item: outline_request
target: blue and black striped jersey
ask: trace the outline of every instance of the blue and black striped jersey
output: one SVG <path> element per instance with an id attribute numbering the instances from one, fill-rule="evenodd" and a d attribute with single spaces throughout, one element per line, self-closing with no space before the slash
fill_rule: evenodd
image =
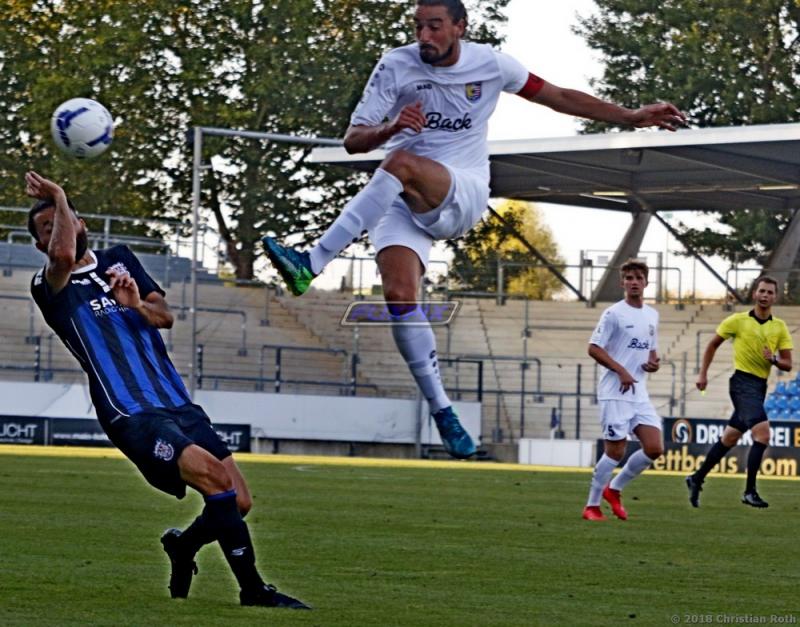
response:
<path id="1" fill-rule="evenodd" d="M 157 408 L 178 408 L 191 402 L 188 392 L 170 359 L 158 329 L 149 324 L 138 312 L 118 304 L 108 284 L 109 277 L 105 272 L 111 268 L 126 270 L 136 282 L 142 299 L 154 291 L 164 295 L 163 291 L 146 272 L 137 258 L 126 246 L 116 246 L 106 250 L 92 251 L 96 262 L 73 272 L 66 286 L 54 296 L 51 292 L 42 269 L 33 276 L 31 292 L 46 321 L 79 362 L 89 379 L 91 397 L 100 423 L 106 426 L 118 418 L 144 413 Z"/>

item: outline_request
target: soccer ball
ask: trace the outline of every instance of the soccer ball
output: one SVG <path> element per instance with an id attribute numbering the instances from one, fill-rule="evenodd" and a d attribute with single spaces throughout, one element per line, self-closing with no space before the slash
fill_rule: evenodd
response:
<path id="1" fill-rule="evenodd" d="M 85 98 L 73 98 L 63 103 L 57 107 L 51 118 L 51 130 L 54 141 L 60 150 L 70 156 L 78 159 L 93 158 L 104 152 L 111 143 L 113 135 L 113 121 L 111 115 L 105 107 L 96 101 Z"/>

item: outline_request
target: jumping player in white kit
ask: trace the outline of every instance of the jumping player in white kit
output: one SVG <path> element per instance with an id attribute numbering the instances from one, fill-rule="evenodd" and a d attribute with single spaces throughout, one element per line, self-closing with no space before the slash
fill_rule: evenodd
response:
<path id="1" fill-rule="evenodd" d="M 490 177 L 487 138 L 488 121 L 502 92 L 512 93 L 565 114 L 638 127 L 655 126 L 672 130 L 686 121 L 682 113 L 669 103 L 652 104 L 633 110 L 605 102 L 582 92 L 558 87 L 527 71 L 519 62 L 487 45 L 461 41 L 467 27 L 467 13 L 461 0 L 416 0 L 416 43 L 388 51 L 375 67 L 345 135 L 344 146 L 349 153 L 365 153 L 383 146 L 387 154 L 368 184 L 349 202 L 311 251 L 303 252 L 283 246 L 270 237 L 263 237 L 266 253 L 294 295 L 305 293 L 314 277 L 366 230 L 378 253 L 377 260 L 396 344 L 427 401 L 447 451 L 455 457 L 466 458 L 476 453 L 475 445 L 461 425 L 439 377 L 434 334 L 416 301 L 434 240 L 459 238 L 472 228 L 487 207 Z"/>
<path id="2" fill-rule="evenodd" d="M 597 392 L 604 442 L 604 453 L 595 466 L 588 500 L 583 512 L 583 519 L 594 521 L 607 520 L 600 508 L 601 497 L 608 502 L 615 516 L 626 521 L 628 516 L 621 502 L 621 492 L 628 483 L 639 475 L 663 454 L 662 421 L 651 403 L 646 386 L 646 376 L 659 370 L 658 343 L 658 311 L 643 303 L 643 293 L 647 284 L 648 266 L 643 262 L 631 258 L 619 269 L 625 298 L 604 311 L 591 337 L 588 351 L 590 356 L 607 369 L 598 382 Z M 609 483 L 614 469 L 625 455 L 628 435 L 636 435 L 642 447 L 632 454 L 619 474 Z"/>

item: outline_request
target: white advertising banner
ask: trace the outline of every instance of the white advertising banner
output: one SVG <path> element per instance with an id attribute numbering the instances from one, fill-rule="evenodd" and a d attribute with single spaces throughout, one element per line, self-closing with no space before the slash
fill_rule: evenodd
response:
<path id="1" fill-rule="evenodd" d="M 280 439 L 390 443 L 414 443 L 419 415 L 422 419 L 421 443 L 440 445 L 441 441 L 427 411 L 427 404 L 415 400 L 360 397 L 257 393 L 197 390 L 196 400 L 216 424 L 251 424 L 253 437 Z M 87 386 L 82 384 L 0 382 L 0 398 L 4 398 L 2 414 L 59 418 L 95 418 Z M 481 405 L 477 402 L 456 402 L 456 407 L 464 427 L 476 441 L 481 437 Z"/>

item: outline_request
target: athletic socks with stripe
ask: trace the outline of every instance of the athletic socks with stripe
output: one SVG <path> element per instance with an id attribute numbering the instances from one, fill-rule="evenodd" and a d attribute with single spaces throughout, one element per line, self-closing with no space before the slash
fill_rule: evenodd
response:
<path id="1" fill-rule="evenodd" d="M 206 504 L 202 516 L 205 520 L 209 530 L 217 540 L 232 571 L 243 591 L 250 591 L 262 589 L 264 584 L 256 568 L 254 551 L 247 525 L 241 516 L 236 503 L 236 493 L 233 489 L 229 491 L 204 497 Z"/>
<path id="2" fill-rule="evenodd" d="M 452 404 L 446 393 L 440 377 L 436 349 L 436 339 L 427 317 L 419 306 L 415 306 L 411 311 L 400 313 L 398 306 L 388 303 L 392 324 L 392 333 L 399 351 L 408 365 L 412 375 L 429 405 L 431 414 Z"/>

